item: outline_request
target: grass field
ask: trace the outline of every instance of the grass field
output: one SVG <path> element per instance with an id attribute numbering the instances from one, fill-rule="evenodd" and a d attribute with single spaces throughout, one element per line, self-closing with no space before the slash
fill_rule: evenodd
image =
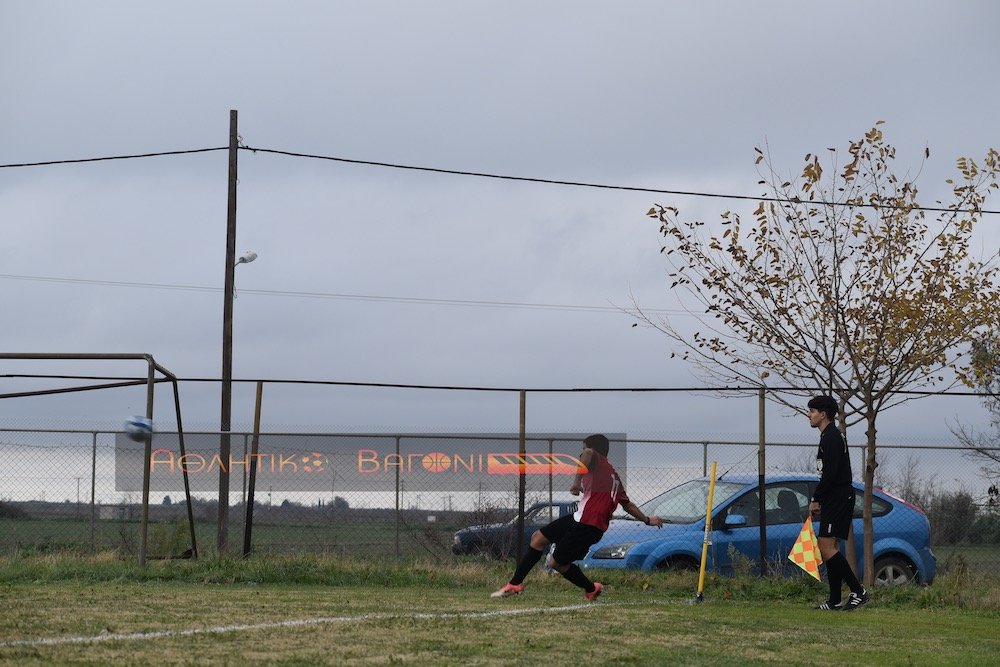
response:
<path id="1" fill-rule="evenodd" d="M 153 563 L 141 569 L 110 554 L 91 558 L 56 555 L 0 560 L 0 661 L 10 664 L 405 664 L 428 665 L 586 664 L 695 665 L 809 664 L 826 661 L 864 665 L 993 665 L 1000 650 L 1000 583 L 943 578 L 933 586 L 874 591 L 874 603 L 854 613 L 816 612 L 809 607 L 824 597 L 825 586 L 805 577 L 790 581 L 708 577 L 703 604 L 692 604 L 697 580 L 692 574 L 605 573 L 606 593 L 595 602 L 584 604 L 580 590 L 536 567 L 523 596 L 495 601 L 487 595 L 510 575 L 505 566 L 468 562 L 447 568 L 426 564 L 388 564 L 307 557 Z"/>

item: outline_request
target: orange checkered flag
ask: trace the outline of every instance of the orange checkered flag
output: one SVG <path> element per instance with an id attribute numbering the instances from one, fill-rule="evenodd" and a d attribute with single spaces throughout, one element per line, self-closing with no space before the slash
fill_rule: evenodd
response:
<path id="1" fill-rule="evenodd" d="M 823 561 L 818 548 L 817 539 L 813 530 L 811 517 L 807 517 L 801 530 L 798 538 L 794 544 L 788 558 L 807 573 L 820 581 L 819 566 Z"/>

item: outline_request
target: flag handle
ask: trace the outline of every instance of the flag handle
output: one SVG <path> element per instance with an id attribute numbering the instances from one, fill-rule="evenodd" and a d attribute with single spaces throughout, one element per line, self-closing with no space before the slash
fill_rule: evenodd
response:
<path id="1" fill-rule="evenodd" d="M 714 494 L 714 489 L 716 478 L 717 462 L 713 460 L 712 464 L 707 503 L 706 518 L 702 550 L 697 594 L 695 601 L 699 603 L 704 600 L 703 592 L 708 548 L 711 538 L 711 524 Z"/>

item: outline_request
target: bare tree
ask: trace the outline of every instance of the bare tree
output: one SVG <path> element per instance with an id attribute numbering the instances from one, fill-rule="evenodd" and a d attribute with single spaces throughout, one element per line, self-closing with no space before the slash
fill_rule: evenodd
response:
<path id="1" fill-rule="evenodd" d="M 953 433 L 968 450 L 968 456 L 979 463 L 982 475 L 995 486 L 996 480 L 1000 479 L 1000 339 L 994 334 L 974 343 L 973 360 L 976 371 L 975 377 L 977 388 L 982 396 L 982 403 L 989 416 L 989 428 L 982 432 L 970 426 L 961 424 L 951 429 Z"/>
<path id="2" fill-rule="evenodd" d="M 893 491 L 904 500 L 920 507 L 925 510 L 929 509 L 935 497 L 940 495 L 936 472 L 928 472 L 922 469 L 917 457 L 910 453 L 905 458 L 897 475 L 883 473 L 884 485 L 892 487 Z M 878 469 L 884 470 L 887 456 L 883 458 Z M 883 487 L 883 482 L 878 484 Z"/>
<path id="3" fill-rule="evenodd" d="M 879 121 L 862 139 L 850 142 L 845 165 L 839 166 L 838 151 L 830 149 L 828 170 L 817 155 L 807 154 L 799 177 L 781 178 L 768 152 L 757 148 L 756 165 L 766 192 L 747 226 L 738 212 L 724 211 L 715 232 L 700 221 L 683 221 L 676 207 L 656 205 L 647 214 L 659 221 L 671 289 L 682 292 L 682 302 L 698 312 L 698 329 L 689 331 L 668 318 L 647 316 L 637 304 L 636 317 L 666 334 L 680 349 L 675 353 L 692 363 L 716 386 L 761 387 L 778 382 L 804 392 L 829 391 L 841 402 L 840 429 L 862 422 L 866 427 L 867 444 L 864 474 L 865 580 L 872 579 L 871 493 L 876 467 L 876 419 L 882 411 L 915 397 L 903 392 L 975 381 L 967 343 L 998 327 L 998 254 L 973 256 L 973 232 L 988 193 L 997 188 L 1000 154 L 990 149 L 981 165 L 964 157 L 957 161 L 960 177 L 951 184 L 952 202 L 929 209 L 919 206 L 915 180 L 900 180 L 893 170 L 896 149 L 885 142 Z M 801 412 L 800 399 L 769 392 L 769 397 Z"/>

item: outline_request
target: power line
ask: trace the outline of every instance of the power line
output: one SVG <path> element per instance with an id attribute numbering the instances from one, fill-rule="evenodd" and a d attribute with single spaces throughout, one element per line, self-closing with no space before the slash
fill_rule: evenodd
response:
<path id="1" fill-rule="evenodd" d="M 218 147 L 216 148 L 207 148 L 137 154 L 112 156 L 88 158 L 70 159 L 25 163 L 0 164 L 0 168 L 12 168 L 57 165 L 132 159 L 200 153 L 228 150 L 228 147 Z"/>
<path id="2" fill-rule="evenodd" d="M 350 300 L 374 302 L 405 303 L 420 305 L 454 306 L 500 308 L 516 308 L 542 310 L 590 312 L 628 312 L 624 309 L 612 306 L 504 301 L 399 296 L 282 290 L 248 289 L 240 289 L 237 293 L 277 297 Z M 221 293 L 223 288 L 193 285 L 98 280 L 5 274 L 0 274 L 0 279 L 106 286 Z M 676 309 L 645 309 L 645 312 L 660 314 L 689 315 L 687 311 Z"/>
<path id="3" fill-rule="evenodd" d="M 864 208 L 893 208 L 871 203 L 853 203 L 760 196 L 664 189 L 518 176 L 410 165 L 377 161 L 354 159 L 240 145 L 239 150 L 352 164 L 451 175 L 543 184 L 656 194 L 749 201 L 815 205 L 841 207 L 854 206 Z M 228 146 L 175 151 L 25 163 L 0 164 L 0 168 L 13 168 L 94 162 L 199 153 L 228 150 Z M 930 207 L 920 206 L 907 208 L 916 211 L 968 213 L 987 215 L 1000 215 L 1000 210 Z"/>
<path id="4" fill-rule="evenodd" d="M 555 185 L 682 196 L 764 202 L 786 203 L 841 207 L 853 206 L 867 208 L 905 208 L 916 211 L 973 213 L 984 214 L 1000 214 L 1000 210 L 951 209 L 944 207 L 897 207 L 866 203 L 833 202 L 821 200 L 802 200 L 798 198 L 787 198 L 661 189 L 633 186 L 628 186 L 506 175 L 399 164 L 302 153 L 241 145 L 240 150 L 296 157 L 370 166 L 453 175 Z"/>
<path id="5" fill-rule="evenodd" d="M 665 387 L 661 386 L 577 387 L 524 387 L 502 386 L 451 385 L 325 380 L 261 378 L 233 378 L 233 382 L 247 384 L 261 382 L 278 385 L 314 385 L 389 388 L 511 392 L 524 391 L 542 393 L 610 393 L 619 392 L 642 393 L 757 393 L 763 388 L 758 386 L 695 387 L 687 386 Z M 126 381 L 144 384 L 149 380 L 143 377 L 71 374 L 1 373 L 0 379 L 40 379 Z M 989 392 L 945 389 L 941 390 L 894 390 L 892 394 L 912 396 L 965 396 L 982 397 L 996 395 Z M 770 393 L 812 394 L 816 389 L 792 386 L 770 386 L 765 389 Z M 213 377 L 177 377 L 179 383 L 219 383 L 221 378 Z M 49 429 L 44 432 L 92 432 L 92 428 L 81 431 L 73 430 Z M 0 431 L 11 431 L 20 432 L 26 429 L 3 427 Z M 168 378 L 156 378 L 155 383 L 170 382 Z M 27 429 L 34 432 L 39 429 Z"/>

